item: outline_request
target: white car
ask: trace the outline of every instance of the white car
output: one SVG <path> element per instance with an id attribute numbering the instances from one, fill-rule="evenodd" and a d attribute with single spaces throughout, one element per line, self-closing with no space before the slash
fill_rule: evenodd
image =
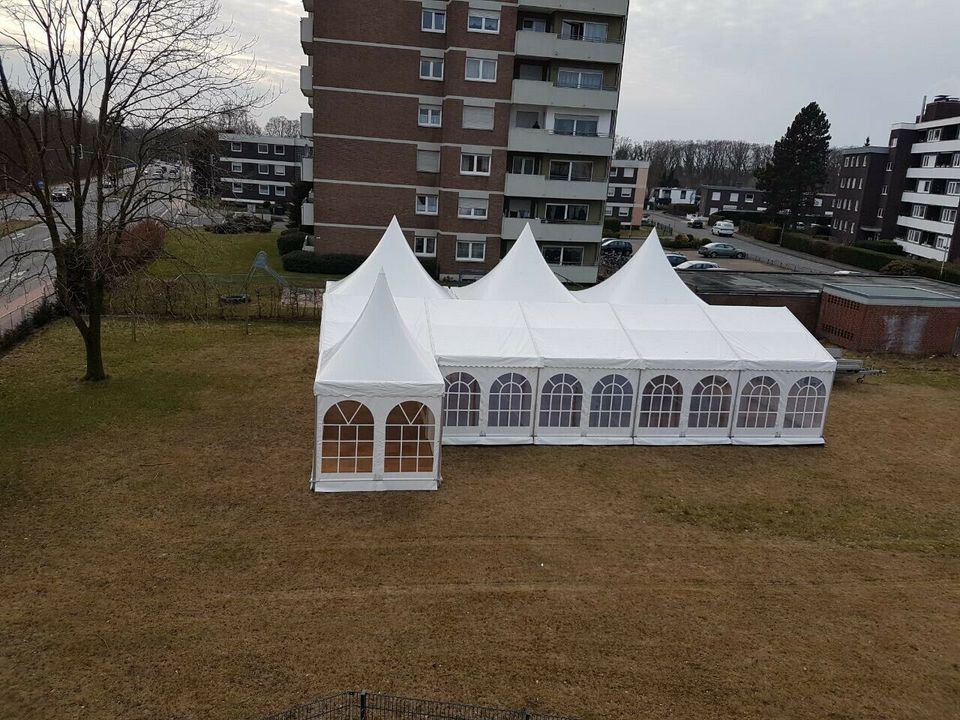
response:
<path id="1" fill-rule="evenodd" d="M 690 260 L 674 267 L 677 270 L 720 270 L 721 268 L 717 263 L 697 260 Z"/>
<path id="2" fill-rule="evenodd" d="M 721 220 L 716 222 L 712 229 L 712 234 L 716 236 L 727 237 L 732 237 L 735 232 L 735 226 L 732 221 Z"/>

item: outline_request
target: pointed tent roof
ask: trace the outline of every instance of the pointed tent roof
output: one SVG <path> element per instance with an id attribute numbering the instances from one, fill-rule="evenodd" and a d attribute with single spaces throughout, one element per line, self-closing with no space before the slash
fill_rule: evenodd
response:
<path id="1" fill-rule="evenodd" d="M 334 395 L 350 397 L 440 397 L 444 388 L 444 381 L 432 353 L 421 345 L 410 333 L 401 317 L 390 291 L 385 274 L 381 272 L 376 278 L 371 295 L 355 325 L 336 345 L 322 351 L 313 389 L 317 395 Z"/>
<path id="2" fill-rule="evenodd" d="M 593 287 L 573 293 L 579 301 L 591 303 L 606 303 L 626 305 L 660 304 L 679 305 L 692 304 L 701 305 L 705 304 L 686 285 L 668 262 L 657 233 L 654 229 L 630 261 L 608 279 Z"/>
<path id="3" fill-rule="evenodd" d="M 516 242 L 504 258 L 489 273 L 472 284 L 456 290 L 457 297 L 468 300 L 533 301 L 571 303 L 578 302 L 557 278 L 547 264 L 537 245 L 532 231 L 528 223 Z"/>
<path id="4" fill-rule="evenodd" d="M 370 297 L 378 275 L 382 270 L 387 276 L 394 297 L 439 298 L 451 298 L 449 291 L 441 286 L 433 280 L 413 253 L 403 233 L 396 216 L 394 216 L 376 247 L 360 267 L 341 281 L 327 283 L 327 293 L 340 295 L 345 294 Z"/>

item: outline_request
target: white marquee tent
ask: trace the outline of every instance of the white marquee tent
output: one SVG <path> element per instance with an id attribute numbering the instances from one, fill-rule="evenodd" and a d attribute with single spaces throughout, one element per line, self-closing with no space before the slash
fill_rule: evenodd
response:
<path id="1" fill-rule="evenodd" d="M 614 444 L 663 445 L 728 444 L 777 445 L 821 444 L 835 361 L 786 308 L 708 306 L 695 296 L 668 264 L 655 233 L 617 274 L 591 289 L 570 293 L 549 270 L 528 227 L 498 266 L 471 286 L 449 289 L 436 284 L 421 267 L 394 220 L 376 250 L 358 270 L 325 293 L 316 385 L 317 425 L 313 486 L 318 491 L 428 489 L 438 486 L 440 444 Z"/>

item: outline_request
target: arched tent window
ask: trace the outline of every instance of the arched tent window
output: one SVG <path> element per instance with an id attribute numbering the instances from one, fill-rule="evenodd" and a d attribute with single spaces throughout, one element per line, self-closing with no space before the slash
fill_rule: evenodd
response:
<path id="1" fill-rule="evenodd" d="M 460 372 L 454 372 L 445 377 L 445 392 L 443 402 L 443 426 L 448 427 L 476 427 L 479 423 L 480 385 L 471 374 Z"/>
<path id="2" fill-rule="evenodd" d="M 405 401 L 394 407 L 387 416 L 385 432 L 385 441 L 384 469 L 386 473 L 430 472 L 433 467 L 433 444 L 435 433 L 433 414 L 424 404 L 414 401 Z"/>
<path id="3" fill-rule="evenodd" d="M 567 428 L 580 426 L 580 420 L 583 393 L 581 384 L 575 376 L 568 374 L 559 374 L 552 377 L 544 384 L 541 397 L 539 422 L 541 427 L 556 427 Z"/>
<path id="4" fill-rule="evenodd" d="M 826 386 L 821 380 L 815 377 L 805 377 L 794 384 L 788 395 L 784 423 L 784 428 L 803 429 L 812 429 L 819 428 L 823 422 L 826 403 Z"/>
<path id="5" fill-rule="evenodd" d="M 669 375 L 662 375 L 653 378 L 645 386 L 640 401 L 640 408 L 638 416 L 638 426 L 642 428 L 678 428 L 680 424 L 683 398 L 683 389 L 679 379 Z"/>
<path id="6" fill-rule="evenodd" d="M 737 428 L 763 428 L 767 429 L 776 427 L 781 393 L 779 385 L 772 377 L 762 376 L 751 379 L 742 389 L 737 421 Z"/>
<path id="7" fill-rule="evenodd" d="M 355 401 L 343 401 L 331 407 L 324 413 L 320 452 L 320 473 L 373 473 L 374 421 L 371 411 L 364 405 Z"/>
<path id="8" fill-rule="evenodd" d="M 489 404 L 488 427 L 526 427 L 530 425 L 530 412 L 532 396 L 532 390 L 529 382 L 524 376 L 517 373 L 507 373 L 497 378 L 491 385 Z"/>
<path id="9" fill-rule="evenodd" d="M 589 419 L 589 426 L 595 428 L 629 428 L 631 423 L 633 400 L 633 387 L 628 379 L 620 375 L 607 375 L 596 383 L 592 391 Z"/>
<path id="10" fill-rule="evenodd" d="M 723 377 L 715 375 L 704 378 L 694 387 L 691 397 L 689 424 L 689 428 L 723 428 L 729 424 L 732 395 L 732 389 L 730 383 Z"/>

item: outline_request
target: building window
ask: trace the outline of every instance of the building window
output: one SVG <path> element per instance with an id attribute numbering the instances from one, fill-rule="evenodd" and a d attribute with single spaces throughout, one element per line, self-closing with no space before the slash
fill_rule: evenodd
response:
<path id="1" fill-rule="evenodd" d="M 925 218 L 926 214 L 926 205 L 915 204 L 912 209 L 912 218 Z"/>
<path id="2" fill-rule="evenodd" d="M 427 80 L 443 80 L 443 75 L 444 63 L 443 59 L 435 58 L 421 57 L 420 64 L 420 78 Z"/>
<path id="3" fill-rule="evenodd" d="M 421 29 L 427 32 L 436 32 L 440 33 L 445 32 L 445 23 L 446 15 L 445 11 L 424 9 L 422 12 Z"/>
<path id="4" fill-rule="evenodd" d="M 424 127 L 441 127 L 442 117 L 442 110 L 441 106 L 425 105 L 420 105 L 418 111 L 418 125 Z"/>
<path id="5" fill-rule="evenodd" d="M 560 35 L 563 39 L 576 40 L 582 40 L 594 42 L 606 42 L 608 34 L 608 26 L 604 23 L 584 22 L 563 20 Z"/>
<path id="6" fill-rule="evenodd" d="M 548 222 L 586 222 L 589 214 L 589 208 L 587 205 L 575 204 L 555 204 L 547 203 L 545 218 Z"/>
<path id="7" fill-rule="evenodd" d="M 418 172 L 438 173 L 440 170 L 440 151 L 428 150 L 417 150 L 416 168 Z"/>
<path id="8" fill-rule="evenodd" d="M 511 172 L 513 174 L 533 175 L 537 173 L 538 158 L 531 156 L 516 156 L 512 158 Z"/>
<path id="9" fill-rule="evenodd" d="M 486 176 L 490 175 L 491 159 L 491 155 L 468 153 L 461 153 L 460 173 L 463 175 L 482 175 Z"/>
<path id="10" fill-rule="evenodd" d="M 681 383 L 677 378 L 668 375 L 656 376 L 646 384 L 640 399 L 640 407 L 638 417 L 638 428 L 677 428 L 680 424 L 683 399 L 683 391 Z"/>
<path id="11" fill-rule="evenodd" d="M 849 168 L 851 159 L 848 155 L 847 157 L 844 158 L 844 166 L 845 168 Z"/>
<path id="12" fill-rule="evenodd" d="M 953 223 L 956 221 L 958 212 L 957 209 L 950 209 L 944 208 L 941 212 L 941 222 L 949 223 Z"/>
<path id="13" fill-rule="evenodd" d="M 270 167 L 269 164 L 258 164 L 258 173 L 261 175 L 269 175 L 270 171 Z"/>
<path id="14" fill-rule="evenodd" d="M 286 186 L 275 186 L 275 195 L 278 197 L 286 197 Z"/>
<path id="15" fill-rule="evenodd" d="M 730 196 L 729 201 L 733 203 L 739 202 L 739 193 L 731 193 Z"/>
<path id="16" fill-rule="evenodd" d="M 579 381 L 575 376 L 568 374 L 559 374 L 552 377 L 544 384 L 541 395 L 539 421 L 540 427 L 552 427 L 567 428 L 580 427 L 580 422 L 582 406 L 582 387 Z"/>
<path id="17" fill-rule="evenodd" d="M 623 168 L 623 177 L 626 179 L 630 179 L 635 177 L 635 168 L 629 167 L 625 167 L 627 168 Z"/>
<path id="18" fill-rule="evenodd" d="M 466 262 L 482 262 L 485 258 L 485 249 L 486 245 L 485 241 L 478 241 L 458 240 L 456 244 L 456 260 Z"/>
<path id="19" fill-rule="evenodd" d="M 477 427 L 479 423 L 480 389 L 478 381 L 471 374 L 460 372 L 455 372 L 445 377 L 445 389 L 442 408 L 443 427 Z"/>
<path id="20" fill-rule="evenodd" d="M 572 266 L 582 266 L 584 250 L 583 246 L 568 246 L 544 245 L 541 249 L 542 254 L 546 262 L 551 265 Z"/>
<path id="21" fill-rule="evenodd" d="M 278 165 L 274 167 L 274 174 L 278 176 L 285 176 L 286 172 L 285 166 Z"/>
<path id="22" fill-rule="evenodd" d="M 956 168 L 956 167 L 960 167 L 960 152 L 956 153 L 954 153 L 952 157 L 952 166 Z"/>
<path id="23" fill-rule="evenodd" d="M 436 257 L 436 237 L 432 236 L 415 236 L 414 247 L 415 255 L 425 257 Z"/>
<path id="24" fill-rule="evenodd" d="M 815 207 L 822 207 L 823 203 L 823 202 L 822 198 L 814 198 L 813 205 Z"/>
<path id="25" fill-rule="evenodd" d="M 241 173 L 242 171 L 242 163 L 237 162 L 233 162 L 232 164 L 231 162 L 231 171 L 237 173 Z"/>
<path id="26" fill-rule="evenodd" d="M 417 194 L 416 199 L 416 214 L 427 215 L 438 215 L 438 195 L 434 194 Z"/>
<path id="27" fill-rule="evenodd" d="M 898 138 L 896 137 L 892 137 L 890 141 L 890 147 L 893 148 L 897 147 L 898 142 Z"/>
<path id="28" fill-rule="evenodd" d="M 466 69 L 465 78 L 468 80 L 486 82 L 495 82 L 497 73 L 497 60 L 467 57 L 466 62 Z"/>
<path id="29" fill-rule="evenodd" d="M 372 473 L 373 467 L 375 425 L 372 413 L 366 406 L 358 402 L 347 400 L 339 403 L 327 410 L 323 418 L 320 454 L 320 472 L 332 474 L 343 473 Z"/>
<path id="30" fill-rule="evenodd" d="M 926 142 L 939 142 L 941 138 L 942 128 L 935 128 L 927 130 Z"/>
<path id="31" fill-rule="evenodd" d="M 884 217 L 884 208 L 880 207 L 882 208 L 879 208 L 877 213 L 877 217 L 881 219 Z"/>
<path id="32" fill-rule="evenodd" d="M 257 150 L 258 154 L 269 154 L 269 145 L 265 143 L 257 144 Z"/>
<path id="33" fill-rule="evenodd" d="M 500 25 L 500 16 L 498 12 L 490 11 L 485 11 L 470 9 L 468 15 L 467 29 L 471 32 L 498 33 Z"/>
<path id="34" fill-rule="evenodd" d="M 540 113 L 536 111 L 525 111 L 517 110 L 515 117 L 515 126 L 519 128 L 536 129 L 541 129 L 542 127 L 540 120 Z"/>
<path id="35" fill-rule="evenodd" d="M 944 235 L 938 235 L 936 239 L 936 248 L 943 251 L 948 252 L 951 246 L 951 237 Z"/>
<path id="36" fill-rule="evenodd" d="M 717 191 L 713 191 L 711 196 L 711 200 L 714 201 L 720 201 L 721 199 L 721 192 Z"/>
<path id="37" fill-rule="evenodd" d="M 408 401 L 395 406 L 387 416 L 385 428 L 384 469 L 385 473 L 424 473 L 431 472 L 433 467 L 434 419 L 430 410 L 420 402 Z"/>
<path id="38" fill-rule="evenodd" d="M 915 229 L 908 229 L 906 240 L 909 242 L 919 244 L 922 238 L 922 231 Z"/>
<path id="39" fill-rule="evenodd" d="M 886 195 L 888 194 L 887 189 L 888 191 L 888 186 L 886 185 L 884 185 L 882 186 L 881 195 Z"/>
<path id="40" fill-rule="evenodd" d="M 243 187 L 242 183 L 234 182 L 232 185 L 232 192 L 236 194 L 241 194 L 243 191 Z"/>
<path id="41" fill-rule="evenodd" d="M 555 117 L 554 126 L 554 133 L 564 135 L 568 135 L 598 137 L 598 128 L 599 118 L 591 116 L 558 116 Z"/>
<path id="42" fill-rule="evenodd" d="M 460 196 L 458 204 L 458 217 L 465 219 L 485 220 L 488 215 L 488 200 L 484 198 L 473 198 Z"/>
<path id="43" fill-rule="evenodd" d="M 691 398 L 689 421 L 689 428 L 723 428 L 729 424 L 732 395 L 732 389 L 730 383 L 723 377 L 716 375 L 704 378 L 694 387 Z"/>
<path id="44" fill-rule="evenodd" d="M 262 195 L 270 195 L 270 186 L 261 184 L 260 186 L 259 184 L 259 194 Z"/>
<path id="45" fill-rule="evenodd" d="M 926 168 L 935 167 L 937 155 L 924 155 L 922 159 L 922 167 Z"/>
<path id="46" fill-rule="evenodd" d="M 556 84 L 560 88 L 569 88 L 592 89 L 599 90 L 603 88 L 603 71 L 571 69 L 565 69 L 561 68 L 558 73 Z"/>
<path id="47" fill-rule="evenodd" d="M 750 193 L 746 193 L 744 198 L 744 202 L 747 204 L 752 204 L 755 202 L 755 198 L 754 194 Z"/>
<path id="48" fill-rule="evenodd" d="M 574 181 L 588 181 L 592 180 L 593 163 L 589 161 L 563 161 L 551 160 L 549 170 L 549 179 L 553 180 Z M 609 198 L 613 196 L 609 191 L 614 188 L 608 188 L 608 194 Z"/>
<path id="49" fill-rule="evenodd" d="M 826 387 L 822 381 L 814 377 L 808 377 L 800 380 L 792 387 L 788 395 L 784 423 L 784 428 L 803 429 L 816 429 L 822 425 L 826 406 Z"/>
<path id="50" fill-rule="evenodd" d="M 752 379 L 747 383 L 742 392 L 738 414 L 737 427 L 742 428 L 762 428 L 767 429 L 776 427 L 780 400 L 780 387 L 772 377 L 763 376 Z"/>
<path id="51" fill-rule="evenodd" d="M 919 180 L 917 186 L 917 192 L 924 194 L 930 194 L 932 187 L 932 180 Z"/>
<path id="52" fill-rule="evenodd" d="M 242 152 L 242 142 L 231 142 L 230 145 L 231 152 Z"/>
<path id="53" fill-rule="evenodd" d="M 633 396 L 633 387 L 628 379 L 620 375 L 607 375 L 596 383 L 592 391 L 589 419 L 589 426 L 593 428 L 627 428 L 631 427 Z"/>
<path id="54" fill-rule="evenodd" d="M 546 32 L 546 21 L 542 19 L 532 18 L 525 18 L 521 20 L 520 31 L 541 32 Z"/>
<path id="55" fill-rule="evenodd" d="M 469 129 L 490 130 L 494 129 L 495 119 L 494 107 L 464 105 L 463 106 L 462 125 L 464 129 Z"/>
<path id="56" fill-rule="evenodd" d="M 612 186 L 608 186 L 607 191 L 607 197 L 610 198 L 615 198 L 617 194 L 617 188 L 616 188 Z"/>
<path id="57" fill-rule="evenodd" d="M 508 373 L 499 377 L 492 383 L 489 398 L 488 427 L 528 427 L 530 423 L 530 413 L 532 394 L 530 383 L 524 376 L 517 373 Z"/>
<path id="58" fill-rule="evenodd" d="M 608 205 L 605 208 L 605 216 L 609 217 L 613 217 L 614 213 L 614 209 L 612 206 Z"/>
<path id="59" fill-rule="evenodd" d="M 891 172 L 893 167 L 893 165 L 892 161 L 890 162 L 888 162 L 886 166 L 886 172 Z"/>
<path id="60" fill-rule="evenodd" d="M 276 145 L 276 143 L 273 147 L 274 154 L 279 155 L 285 155 L 285 146 L 283 145 Z"/>
<path id="61" fill-rule="evenodd" d="M 960 195 L 960 181 L 952 181 L 947 183 L 946 190 L 946 195 Z"/>

